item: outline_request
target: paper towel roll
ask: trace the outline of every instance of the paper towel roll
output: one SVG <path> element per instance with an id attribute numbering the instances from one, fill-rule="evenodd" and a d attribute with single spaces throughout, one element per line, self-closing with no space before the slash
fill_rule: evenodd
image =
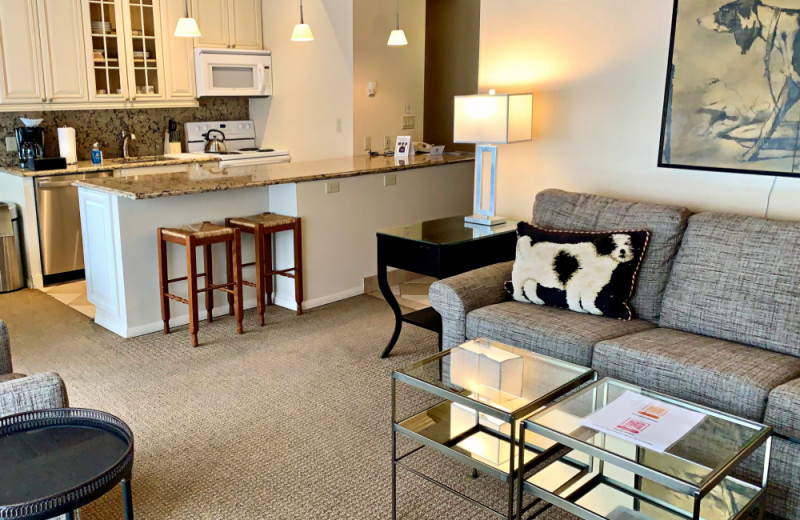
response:
<path id="1" fill-rule="evenodd" d="M 74 128 L 62 127 L 57 129 L 58 133 L 59 151 L 60 155 L 66 159 L 67 164 L 73 164 L 77 163 L 76 144 L 76 132 Z"/>

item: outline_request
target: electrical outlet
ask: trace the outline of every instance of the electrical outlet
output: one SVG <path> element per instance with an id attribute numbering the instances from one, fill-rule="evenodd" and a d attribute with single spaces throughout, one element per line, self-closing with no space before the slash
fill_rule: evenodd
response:
<path id="1" fill-rule="evenodd" d="M 384 186 L 392 186 L 396 185 L 397 182 L 396 173 L 389 173 L 384 175 Z"/>
<path id="2" fill-rule="evenodd" d="M 371 143 L 371 137 L 369 136 L 365 136 L 364 139 L 364 151 L 368 152 L 372 150 Z"/>
<path id="3" fill-rule="evenodd" d="M 7 152 L 13 152 L 17 151 L 17 147 L 16 138 L 12 136 L 13 137 L 6 137 L 5 139 L 5 143 Z"/>
<path id="4" fill-rule="evenodd" d="M 402 123 L 402 129 L 406 130 L 407 129 L 414 129 L 415 127 L 415 116 L 411 115 L 405 115 L 407 116 L 403 116 Z"/>
<path id="5" fill-rule="evenodd" d="M 384 136 L 384 150 L 390 150 L 392 147 L 391 136 Z"/>
<path id="6" fill-rule="evenodd" d="M 332 180 L 331 181 L 327 181 L 325 185 L 325 193 L 328 194 L 338 193 L 340 190 L 339 180 Z"/>

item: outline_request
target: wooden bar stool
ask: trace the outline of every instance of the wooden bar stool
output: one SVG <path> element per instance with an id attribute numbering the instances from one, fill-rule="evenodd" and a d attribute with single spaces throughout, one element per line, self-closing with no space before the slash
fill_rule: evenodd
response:
<path id="1" fill-rule="evenodd" d="M 273 304 L 272 298 L 273 284 L 273 274 L 295 279 L 295 296 L 297 307 L 297 315 L 302 315 L 303 285 L 302 281 L 301 224 L 302 219 L 270 213 L 263 213 L 246 217 L 226 218 L 226 226 L 248 233 L 254 234 L 255 248 L 255 262 L 245 264 L 241 267 L 256 266 L 256 278 L 255 283 L 243 281 L 244 285 L 256 288 L 257 296 L 257 308 L 261 326 L 264 326 L 264 317 L 265 307 Z M 294 266 L 286 269 L 274 270 L 272 260 L 272 235 L 276 232 L 294 230 Z M 266 305 L 264 300 L 266 295 Z"/>
<path id="2" fill-rule="evenodd" d="M 169 323 L 170 316 L 169 299 L 189 305 L 190 314 L 189 325 L 193 348 L 198 346 L 197 336 L 199 324 L 198 293 L 204 292 L 208 322 L 212 323 L 213 299 L 213 290 L 219 290 L 228 294 L 229 314 L 236 317 L 238 334 L 243 334 L 243 309 L 241 275 L 241 246 L 239 230 L 206 222 L 170 228 L 158 228 L 157 233 L 161 309 L 165 335 L 170 332 Z M 167 248 L 168 242 L 185 246 L 187 258 L 187 276 L 172 279 L 168 279 Z M 227 283 L 213 284 L 213 266 L 211 246 L 218 243 L 225 243 L 227 262 Z M 188 300 L 169 293 L 169 283 L 188 280 Z M 197 274 L 196 247 L 203 246 L 204 272 Z M 197 278 L 205 278 L 205 288 L 198 289 Z"/>

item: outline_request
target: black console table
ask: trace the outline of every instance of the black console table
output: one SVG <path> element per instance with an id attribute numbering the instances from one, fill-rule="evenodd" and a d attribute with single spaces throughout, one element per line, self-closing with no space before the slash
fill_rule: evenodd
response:
<path id="1" fill-rule="evenodd" d="M 440 279 L 452 276 L 492 264 L 514 259 L 516 246 L 516 223 L 510 222 L 494 226 L 487 226 L 465 223 L 463 215 L 381 230 L 377 232 L 378 285 L 382 294 L 393 310 L 396 322 L 393 334 L 381 357 L 388 357 L 399 337 L 403 321 L 438 333 L 441 350 L 441 317 L 432 307 L 404 314 L 388 283 L 387 270 L 389 266 Z"/>
<path id="2" fill-rule="evenodd" d="M 68 408 L 33 411 L 0 418 L 0 512 L 0 518 L 15 520 L 42 520 L 65 514 L 68 520 L 72 520 L 74 511 L 105 494 L 120 482 L 122 486 L 125 520 L 134 520 L 130 482 L 133 464 L 133 434 L 123 421 L 112 415 L 94 410 Z"/>

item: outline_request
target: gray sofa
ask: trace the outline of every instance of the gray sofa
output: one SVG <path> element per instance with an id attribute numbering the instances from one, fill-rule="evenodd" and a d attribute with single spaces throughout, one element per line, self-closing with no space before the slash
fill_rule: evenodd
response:
<path id="1" fill-rule="evenodd" d="M 686 208 L 623 201 L 586 194 L 547 190 L 537 194 L 532 221 L 540 227 L 592 231 L 641 228 L 651 230 L 651 240 L 642 263 L 632 304 L 638 318 L 627 322 L 554 308 L 510 301 L 502 283 L 510 279 L 512 262 L 498 264 L 433 283 L 429 292 L 432 305 L 443 317 L 443 348 L 450 348 L 470 339 L 484 337 L 597 369 L 599 373 L 768 424 L 775 429 L 771 460 L 767 507 L 770 514 L 787 519 L 800 519 L 800 310 L 800 222 L 781 222 L 737 215 L 702 213 L 693 215 Z"/>
<path id="2" fill-rule="evenodd" d="M 0 417 L 40 409 L 68 407 L 68 399 L 64 383 L 58 374 L 50 372 L 27 376 L 21 374 L 13 373 L 12 368 L 10 350 L 10 340 L 6 324 L 0 319 Z"/>

